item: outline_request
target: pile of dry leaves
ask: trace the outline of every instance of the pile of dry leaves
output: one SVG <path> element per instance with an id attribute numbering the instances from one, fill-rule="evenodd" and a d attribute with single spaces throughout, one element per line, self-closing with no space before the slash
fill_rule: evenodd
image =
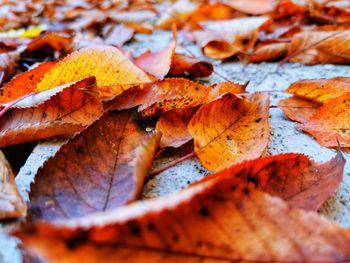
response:
<path id="1" fill-rule="evenodd" d="M 342 180 L 345 161 L 340 151 L 334 158 L 320 164 L 301 154 L 289 153 L 261 158 L 269 142 L 269 95 L 261 92 L 246 94 L 246 84 L 228 82 L 206 85 L 198 79 L 210 76 L 215 71 L 211 61 L 176 53 L 177 35 L 200 46 L 204 55 L 212 59 L 238 59 L 244 63 L 275 60 L 305 63 L 350 63 L 350 6 L 348 1 L 231 0 L 203 1 L 180 0 L 175 2 L 74 0 L 28 1 L 2 0 L 0 10 L 0 74 L 2 87 L 0 91 L 0 148 L 57 137 L 69 138 L 66 144 L 38 170 L 30 190 L 30 204 L 23 203 L 14 181 L 14 174 L 4 155 L 0 151 L 0 218 L 22 218 L 23 223 L 12 234 L 20 238 L 27 256 L 50 262 L 116 262 L 161 262 L 304 261 L 322 261 L 339 262 L 350 261 L 350 230 L 342 228 L 315 213 L 337 189 Z M 278 103 L 288 119 L 299 122 L 298 127 L 312 136 L 324 147 L 347 150 L 350 146 L 350 78 L 338 77 L 331 79 L 302 80 L 291 85 L 286 92 L 294 95 Z M 162 171 L 187 158 L 195 156 L 212 174 L 177 193 L 145 201 L 138 201 L 145 181 L 162 170 L 148 174 L 154 160 L 170 149 L 177 149 L 186 144 L 192 151 L 175 163 L 168 163 Z M 150 34 L 159 29 L 173 31 L 173 41 L 166 49 L 156 52 L 148 51 L 136 57 L 122 48 L 136 33 Z"/>

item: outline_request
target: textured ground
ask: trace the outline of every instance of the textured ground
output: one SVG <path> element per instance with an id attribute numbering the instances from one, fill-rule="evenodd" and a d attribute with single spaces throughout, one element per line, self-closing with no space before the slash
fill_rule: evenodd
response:
<path id="1" fill-rule="evenodd" d="M 223 63 L 215 62 L 215 73 L 207 82 L 217 82 L 229 79 L 235 82 L 244 83 L 249 80 L 248 92 L 268 90 L 271 95 L 271 104 L 276 106 L 278 100 L 286 96 L 283 92 L 271 92 L 271 90 L 281 91 L 286 89 L 291 83 L 301 79 L 343 76 L 350 76 L 350 67 L 329 65 L 306 66 L 297 64 L 286 64 L 279 68 L 277 64 L 267 63 L 249 65 L 245 67 L 241 64 L 229 62 Z M 266 154 L 276 154 L 284 152 L 294 152 L 303 153 L 318 161 L 328 160 L 335 155 L 334 151 L 322 147 L 309 136 L 300 132 L 295 128 L 295 124 L 285 119 L 280 109 L 272 107 L 270 112 L 271 138 Z M 194 159 L 185 161 L 179 165 L 159 175 L 147 183 L 144 189 L 143 198 L 150 198 L 166 194 L 180 189 L 204 176 L 208 172 Z M 347 160 L 343 182 L 338 192 L 321 208 L 320 213 L 346 227 L 350 227 L 350 156 L 345 156 Z M 16 180 L 24 199 L 28 200 L 28 189 L 37 169 L 43 164 L 46 159 L 57 151 L 61 142 L 46 142 L 38 145 L 18 174 Z M 147 48 L 160 49 L 166 46 L 172 38 L 169 33 L 160 32 L 149 36 L 138 35 L 135 42 L 127 47 L 136 55 L 142 52 Z M 13 263 L 21 263 L 21 256 L 16 247 L 16 240 L 6 236 L 5 232 L 14 227 L 14 223 L 3 224 L 3 230 L 0 234 L 0 262 Z M 200 51 L 192 45 L 182 44 L 186 48 L 178 48 L 179 52 L 200 56 Z M 158 160 L 158 164 L 165 160 Z"/>

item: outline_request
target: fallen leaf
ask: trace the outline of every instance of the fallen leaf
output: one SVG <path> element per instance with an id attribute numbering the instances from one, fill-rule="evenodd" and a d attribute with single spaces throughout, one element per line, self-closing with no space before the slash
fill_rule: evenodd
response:
<path id="1" fill-rule="evenodd" d="M 237 83 L 229 82 L 221 82 L 223 83 L 219 83 L 212 85 L 209 93 L 209 98 L 208 102 L 209 102 L 226 93 L 237 94 L 242 94 L 246 92 L 246 86 L 248 85 L 248 81 L 246 84 L 242 85 Z"/>
<path id="2" fill-rule="evenodd" d="M 172 5 L 166 10 L 164 10 L 159 18 L 156 23 L 157 28 L 162 29 L 170 29 L 173 25 L 174 24 L 178 27 L 182 26 L 184 25 L 186 21 L 196 9 L 198 6 L 198 4 L 193 2 L 189 0 L 179 0 Z"/>
<path id="3" fill-rule="evenodd" d="M 6 83 L 0 91 L 0 104 L 8 103 L 35 91 L 37 83 L 40 81 L 45 73 L 57 63 L 55 62 L 44 62 L 34 68 L 20 74 L 13 78 L 10 82 Z"/>
<path id="4" fill-rule="evenodd" d="M 176 36 L 176 26 L 173 29 L 173 40 L 170 46 L 161 51 L 156 52 L 152 52 L 148 50 L 135 59 L 135 64 L 140 68 L 146 72 L 154 76 L 158 79 L 162 79 L 166 76 L 170 69 L 175 51 L 177 43 Z"/>
<path id="5" fill-rule="evenodd" d="M 318 110 L 322 105 L 321 103 L 310 101 L 297 96 L 293 96 L 291 97 L 280 101 L 278 105 L 283 111 L 286 116 L 290 119 L 297 122 L 304 123 L 308 121 Z"/>
<path id="6" fill-rule="evenodd" d="M 274 5 L 276 1 L 272 0 L 248 0 L 250 1 L 242 0 L 223 0 L 223 4 L 224 3 L 241 12 L 254 15 L 259 15 L 264 14 L 270 12 L 274 10 Z"/>
<path id="7" fill-rule="evenodd" d="M 6 81 L 11 78 L 14 74 L 17 68 L 17 64 L 16 64 L 20 58 L 20 55 L 18 51 L 17 50 L 9 52 L 1 53 L 0 54 L 0 72 L 4 72 L 4 78 L 3 76 L 4 81 Z"/>
<path id="8" fill-rule="evenodd" d="M 153 84 L 148 84 L 148 93 L 144 100 L 145 101 L 138 109 L 142 117 L 149 117 L 157 115 L 173 109 L 186 108 L 190 108 L 199 105 L 203 104 L 207 101 L 209 89 L 203 85 L 186 79 L 178 78 L 166 78 L 166 79 L 152 83 Z"/>
<path id="9" fill-rule="evenodd" d="M 172 60 L 171 66 L 169 71 L 168 76 L 177 77 L 191 77 L 193 78 L 208 77 L 212 74 L 213 70 L 213 66 L 210 62 L 196 58 L 187 56 L 182 54 L 174 54 Z"/>
<path id="10" fill-rule="evenodd" d="M 300 97 L 306 99 L 311 100 L 315 102 L 324 103 L 330 100 L 338 97 L 350 91 L 350 78 L 346 77 L 334 77 L 336 78 L 322 79 L 311 79 L 301 80 L 294 83 L 288 87 L 287 91 Z"/>
<path id="11" fill-rule="evenodd" d="M 263 93 L 258 93 L 240 98 L 232 94 L 225 94 L 220 98 L 202 106 L 193 117 L 188 126 L 188 129 L 194 140 L 195 153 L 205 168 L 212 171 L 218 171 L 245 160 L 254 159 L 261 156 L 269 141 L 269 96 Z"/>
<path id="12" fill-rule="evenodd" d="M 290 43 L 280 42 L 273 42 L 269 41 L 267 42 L 263 42 L 258 44 L 253 53 L 249 54 L 249 61 L 254 62 L 270 61 L 279 59 L 283 58 L 287 55 Z"/>
<path id="13" fill-rule="evenodd" d="M 177 148 L 193 139 L 191 135 L 187 130 L 187 126 L 189 122 L 195 113 L 198 108 L 186 108 L 184 109 L 175 109 L 167 112 L 162 115 L 161 116 L 156 125 L 156 131 L 160 131 L 162 135 L 159 146 L 160 148 L 171 147 Z"/>
<path id="14" fill-rule="evenodd" d="M 350 260 L 350 232 L 314 213 L 293 208 L 280 199 L 254 189 L 241 183 L 241 180 L 228 173 L 194 185 L 178 193 L 159 198 L 137 203 L 104 213 L 100 213 L 76 220 L 62 220 L 52 224 L 44 223 L 28 224 L 14 234 L 21 239 L 25 248 L 34 255 L 39 256 L 51 262 L 80 262 L 85 259 L 91 262 L 99 262 L 102 257 L 107 258 L 112 262 L 123 262 L 127 257 L 130 262 L 156 262 L 160 260 L 168 262 L 223 262 L 242 261 L 265 262 L 346 261 Z"/>
<path id="15" fill-rule="evenodd" d="M 288 57 L 290 62 L 293 62 L 309 64 L 332 63 L 339 64 L 348 63 L 350 60 L 350 52 L 348 48 L 350 41 L 350 31 L 334 31 L 326 32 L 318 31 L 312 32 L 308 31 L 304 32 L 298 33 L 293 36 L 291 45 L 289 46 Z"/>
<path id="16" fill-rule="evenodd" d="M 0 219 L 11 218 L 18 218 L 26 216 L 26 206 L 22 198 L 19 193 L 19 192 L 15 183 L 14 176 L 13 172 L 10 166 L 2 152 L 0 150 Z"/>
<path id="17" fill-rule="evenodd" d="M 61 135 L 68 136 L 80 131 L 100 117 L 103 111 L 103 107 L 99 99 L 94 95 L 98 92 L 93 92 L 95 80 L 91 77 L 81 81 L 63 86 L 60 86 L 53 90 L 45 91 L 24 99 L 18 103 L 15 108 L 8 110 L 0 119 L 0 147 L 48 138 Z"/>
<path id="18" fill-rule="evenodd" d="M 228 39 L 220 34 L 209 30 L 203 31 L 195 31 L 192 33 L 196 43 L 201 47 L 203 52 L 207 57 L 215 59 L 225 59 L 231 57 L 236 54 L 240 51 L 243 50 L 243 46 L 237 43 L 233 44 L 231 43 L 231 39 L 232 38 Z"/>
<path id="19" fill-rule="evenodd" d="M 45 32 L 31 41 L 27 46 L 24 52 L 24 55 L 29 55 L 27 54 L 33 55 L 33 53 L 38 53 L 51 54 L 57 51 L 62 52 L 60 53 L 65 54 L 72 50 L 71 44 L 72 38 L 67 34 L 59 32 Z"/>
<path id="20" fill-rule="evenodd" d="M 105 42 L 106 44 L 115 46 L 120 47 L 122 46 L 133 37 L 134 33 L 134 31 L 132 28 L 122 25 L 124 24 L 120 24 L 115 26 L 114 27 L 105 40 Z"/>
<path id="21" fill-rule="evenodd" d="M 349 92 L 327 102 L 305 123 L 298 125 L 302 130 L 310 134 L 322 145 L 326 147 L 336 148 L 339 147 L 350 148 L 350 129 L 349 131 L 350 123 L 350 92 Z"/>
<path id="22" fill-rule="evenodd" d="M 196 21 L 196 22 L 208 20 L 223 20 L 230 19 L 236 17 L 242 16 L 243 15 L 239 12 L 238 12 L 228 5 L 218 2 L 214 3 L 204 3 L 199 6 L 198 7 L 191 15 L 189 18 L 190 21 Z"/>
<path id="23" fill-rule="evenodd" d="M 212 176 L 206 177 L 196 183 L 201 184 L 203 180 L 212 180 L 216 177 L 226 176 L 237 177 L 242 180 L 241 184 L 252 185 L 258 189 L 283 199 L 290 204 L 305 210 L 312 210 L 317 211 L 329 197 L 333 195 L 338 188 L 342 180 L 345 163 L 345 160 L 339 151 L 334 158 L 326 162 L 319 164 L 302 154 L 297 154 L 291 153 L 265 157 L 235 165 Z"/>
<path id="24" fill-rule="evenodd" d="M 49 220 L 60 218 L 72 218 L 84 216 L 100 211 L 106 211 L 127 204 L 139 198 L 149 168 L 158 145 L 159 138 L 158 134 L 148 134 L 139 127 L 137 115 L 129 111 L 119 112 L 115 111 L 107 113 L 99 120 L 93 124 L 89 128 L 62 147 L 56 155 L 47 161 L 43 167 L 39 170 L 31 187 L 30 195 L 31 207 L 31 212 L 34 218 Z"/>
<path id="25" fill-rule="evenodd" d="M 139 69 L 124 55 L 117 48 L 109 46 L 91 46 L 72 53 L 60 61 L 46 73 L 41 81 L 37 85 L 37 91 L 41 91 L 86 78 L 91 76 L 95 76 L 97 86 L 106 86 L 118 84 L 141 83 L 150 81 L 149 77 L 141 70 Z M 122 93 L 123 89 L 119 91 Z"/>

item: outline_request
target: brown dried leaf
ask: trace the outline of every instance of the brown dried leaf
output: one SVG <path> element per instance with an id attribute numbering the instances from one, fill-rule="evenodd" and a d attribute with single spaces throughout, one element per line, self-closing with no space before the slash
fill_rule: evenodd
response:
<path id="1" fill-rule="evenodd" d="M 126 204 L 138 199 L 140 194 L 159 141 L 159 134 L 148 134 L 140 129 L 136 114 L 129 111 L 118 112 L 114 111 L 106 114 L 82 133 L 63 146 L 56 155 L 47 161 L 44 166 L 38 172 L 30 193 L 31 211 L 34 217 L 49 220 L 60 218 L 71 218 L 83 216 L 100 211 L 106 211 Z"/>

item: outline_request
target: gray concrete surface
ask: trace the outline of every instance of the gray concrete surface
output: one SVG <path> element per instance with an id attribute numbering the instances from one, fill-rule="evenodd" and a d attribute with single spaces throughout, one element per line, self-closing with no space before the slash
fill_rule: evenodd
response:
<path id="1" fill-rule="evenodd" d="M 253 64 L 246 66 L 232 62 L 221 63 L 215 60 L 215 74 L 204 82 L 218 82 L 228 79 L 235 82 L 245 83 L 249 79 L 250 83 L 248 88 L 249 92 L 268 90 L 284 90 L 293 82 L 302 79 L 343 76 L 350 76 L 350 67 L 329 65 L 306 66 L 297 64 L 286 64 L 277 70 L 277 64 L 271 63 Z M 272 107 L 270 120 L 271 128 L 271 134 L 270 143 L 266 152 L 267 155 L 288 152 L 304 153 L 318 161 L 328 160 L 335 155 L 334 151 L 322 147 L 309 136 L 297 130 L 294 123 L 285 119 L 280 109 Z M 156 197 L 180 190 L 208 173 L 196 160 L 190 159 L 160 174 L 145 185 L 142 197 L 144 199 Z M 320 211 L 321 214 L 337 222 L 345 227 L 350 227 L 350 157 L 346 155 L 347 162 L 344 175 L 344 179 L 337 193 L 327 201 Z M 56 141 L 39 144 L 30 156 L 16 178 L 17 183 L 24 198 L 28 201 L 28 190 L 38 168 L 44 163 L 46 159 L 57 151 L 61 143 Z M 126 47 L 135 55 L 142 53 L 147 48 L 158 50 L 166 46 L 172 40 L 169 33 L 160 32 L 149 36 L 141 35 L 136 36 L 136 41 Z M 0 234 L 0 262 L 9 263 L 17 263 L 22 261 L 20 253 L 16 246 L 18 241 L 7 236 L 6 232 L 15 226 L 15 223 L 3 225 Z M 201 56 L 200 50 L 194 45 L 183 42 L 180 36 L 178 52 Z M 270 92 L 272 105 L 277 105 L 278 100 L 286 96 L 284 93 Z M 158 160 L 155 165 L 161 165 L 165 160 Z"/>

